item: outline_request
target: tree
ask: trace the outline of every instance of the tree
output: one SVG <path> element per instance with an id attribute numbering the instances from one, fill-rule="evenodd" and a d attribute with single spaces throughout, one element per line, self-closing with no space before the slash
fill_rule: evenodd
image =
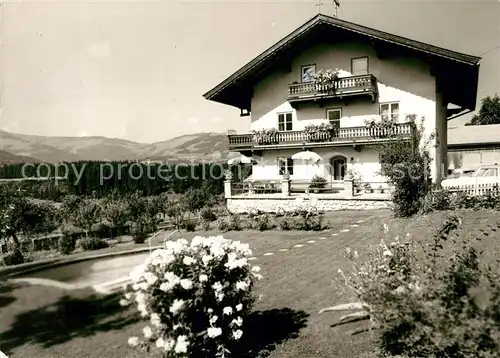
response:
<path id="1" fill-rule="evenodd" d="M 81 197 L 74 195 L 67 195 L 63 200 L 59 210 L 60 215 L 61 219 L 64 223 L 70 223 L 76 225 L 76 218 L 83 199 Z"/>
<path id="2" fill-rule="evenodd" d="M 473 125 L 481 125 L 500 124 L 500 97 L 497 93 L 492 97 L 488 96 L 482 99 L 481 103 L 481 107 L 479 113 L 473 116 L 469 122 L 465 124 L 466 126 Z"/>
<path id="3" fill-rule="evenodd" d="M 49 233 L 56 229 L 58 225 L 57 220 L 57 211 L 54 206 L 45 203 L 33 201 L 25 196 L 23 191 L 19 190 L 12 191 L 4 188 L 0 185 L 0 237 L 7 240 L 11 239 L 13 243 L 13 251 L 12 255 L 16 257 L 15 262 L 11 263 L 20 263 L 24 262 L 24 258 L 21 252 L 21 242 L 20 237 L 38 234 Z"/>
<path id="4" fill-rule="evenodd" d="M 419 124 L 415 123 L 416 119 L 416 115 L 408 115 L 406 119 L 412 123 L 413 129 L 410 141 L 404 140 L 396 127 L 397 123 L 391 119 L 385 120 L 378 122 L 370 122 L 369 127 L 378 138 L 382 137 L 392 139 L 381 143 L 378 147 L 380 154 L 381 167 L 380 174 L 385 177 L 392 187 L 392 193 L 393 209 L 396 216 L 403 217 L 408 217 L 417 213 L 420 209 L 422 200 L 427 194 L 431 188 L 430 181 L 430 154 L 428 149 L 435 136 L 434 132 L 429 138 L 424 138 L 424 120 L 422 119 Z"/>
<path id="5" fill-rule="evenodd" d="M 91 231 L 93 225 L 97 223 L 102 213 L 102 208 L 100 204 L 97 200 L 93 199 L 88 199 L 81 201 L 75 220 L 77 226 L 84 229 L 87 237 L 89 232 Z"/>
<path id="6" fill-rule="evenodd" d="M 125 226 L 129 218 L 129 212 L 127 203 L 123 200 L 107 200 L 104 204 L 103 213 L 103 217 L 106 224 L 112 229 L 117 229 L 117 235 L 119 235 L 118 230 Z M 111 229 L 111 238 L 113 238 L 113 234 Z"/>

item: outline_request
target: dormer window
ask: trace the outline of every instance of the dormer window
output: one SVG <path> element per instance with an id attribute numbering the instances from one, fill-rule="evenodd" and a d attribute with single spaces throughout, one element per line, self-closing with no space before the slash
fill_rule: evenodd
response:
<path id="1" fill-rule="evenodd" d="M 316 66 L 314 65 L 306 65 L 301 67 L 301 79 L 302 83 L 306 83 L 313 82 L 314 80 L 314 76 L 316 72 Z"/>

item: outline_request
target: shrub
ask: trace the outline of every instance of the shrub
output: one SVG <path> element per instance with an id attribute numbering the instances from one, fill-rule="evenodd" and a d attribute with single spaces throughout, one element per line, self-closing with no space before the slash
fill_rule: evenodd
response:
<path id="1" fill-rule="evenodd" d="M 228 231 L 230 226 L 224 217 L 219 217 L 221 218 L 217 219 L 217 226 L 219 230 L 224 232 Z"/>
<path id="2" fill-rule="evenodd" d="M 82 248 L 84 251 L 98 250 L 109 247 L 109 243 L 105 240 L 99 238 L 91 237 L 87 237 L 89 238 L 84 238 L 80 239 L 79 244 Z"/>
<path id="3" fill-rule="evenodd" d="M 76 246 L 76 241 L 73 235 L 64 235 L 58 239 L 58 251 L 63 254 L 66 255 L 71 253 L 75 250 Z"/>
<path id="4" fill-rule="evenodd" d="M 176 228 L 179 229 L 181 228 L 184 216 L 186 212 L 186 208 L 182 202 L 178 202 L 170 201 L 166 203 L 166 211 L 165 209 L 166 214 L 170 219 Z"/>
<path id="5" fill-rule="evenodd" d="M 326 228 L 324 224 L 324 214 L 316 214 L 310 213 L 304 212 L 306 213 L 300 213 L 298 217 L 293 218 L 292 222 L 293 224 L 293 228 L 297 230 L 314 231 L 320 231 Z"/>
<path id="6" fill-rule="evenodd" d="M 354 274 L 349 277 L 343 276 L 347 284 L 357 292 L 363 306 L 368 312 L 375 326 L 379 327 L 377 340 L 381 356 L 426 357 L 438 357 L 455 358 L 478 357 L 485 358 L 496 357 L 500 348 L 500 276 L 497 269 L 480 264 L 480 254 L 476 249 L 474 240 L 464 239 L 455 234 L 460 225 L 460 218 L 450 215 L 427 246 L 419 246 L 413 241 L 402 242 L 396 239 L 388 246 L 383 242 L 377 250 L 372 260 L 360 265 L 355 265 Z M 355 252 L 349 251 L 350 257 L 357 256 Z M 483 239 L 489 236 L 491 232 L 485 232 Z"/>
<path id="7" fill-rule="evenodd" d="M 256 228 L 260 231 L 265 231 L 271 229 L 271 226 L 268 214 L 262 214 L 264 215 L 260 215 L 255 218 L 255 224 Z"/>
<path id="8" fill-rule="evenodd" d="M 231 214 L 229 218 L 228 230 L 231 231 L 239 231 L 243 228 L 242 227 L 240 216 L 235 214 Z"/>
<path id="9" fill-rule="evenodd" d="M 325 229 L 324 220 L 324 215 L 320 214 L 316 215 L 313 215 L 308 217 L 306 220 L 307 223 L 306 230 L 320 231 L 324 229 Z"/>
<path id="10" fill-rule="evenodd" d="M 208 231 L 210 230 L 210 221 L 202 221 L 202 224 L 203 230 Z"/>
<path id="11" fill-rule="evenodd" d="M 425 213 L 429 213 L 435 211 L 444 211 L 453 209 L 453 203 L 451 194 L 448 190 L 440 189 L 436 189 L 427 193 L 426 195 L 422 200 L 420 211 L 425 214 Z"/>
<path id="12" fill-rule="evenodd" d="M 430 154 L 428 148 L 435 135 L 433 134 L 422 143 L 424 131 L 424 121 L 422 120 L 419 126 L 413 125 L 412 137 L 410 141 L 403 139 L 397 130 L 395 121 L 390 119 L 379 122 L 372 122 L 367 125 L 377 138 L 381 135 L 385 138 L 390 138 L 393 140 L 385 142 L 379 146 L 381 166 L 380 174 L 387 179 L 392 188 L 391 192 L 395 216 L 402 217 L 407 217 L 416 214 L 419 210 L 424 198 L 430 189 Z M 415 115 L 408 115 L 407 120 L 414 120 Z"/>
<path id="13" fill-rule="evenodd" d="M 215 221 L 217 218 L 216 214 L 214 212 L 211 208 L 207 207 L 206 207 L 202 209 L 200 213 L 200 216 L 204 221 L 211 222 Z"/>
<path id="14" fill-rule="evenodd" d="M 500 196 L 493 193 L 489 193 L 482 195 L 468 195 L 462 192 L 453 194 L 450 199 L 452 208 L 457 209 L 466 209 L 479 210 L 483 209 L 488 210 L 500 210 Z"/>
<path id="15" fill-rule="evenodd" d="M 197 212 L 206 206 L 209 207 L 214 206 L 217 200 L 214 189 L 209 185 L 205 184 L 200 188 L 196 188 L 190 187 L 183 195 L 182 200 L 188 211 L 193 212 Z"/>
<path id="16" fill-rule="evenodd" d="M 147 240 L 148 236 L 145 232 L 141 231 L 138 231 L 133 234 L 133 240 L 135 244 L 142 244 Z"/>
<path id="17" fill-rule="evenodd" d="M 4 265 L 8 266 L 21 264 L 27 261 L 24 257 L 20 249 L 16 248 L 13 251 L 8 253 L 4 255 L 3 260 Z"/>
<path id="18" fill-rule="evenodd" d="M 184 221 L 184 228 L 189 232 L 193 232 L 195 231 L 197 226 L 197 222 L 196 220 L 192 218 L 189 218 Z"/>
<path id="19" fill-rule="evenodd" d="M 190 243 L 184 239 L 166 242 L 165 249 L 155 250 L 144 264 L 132 274 L 133 285 L 128 285 L 124 299 L 120 302 L 124 305 L 135 304 L 143 318 L 150 322 L 142 331 L 144 338 L 134 337 L 129 338 L 129 344 L 143 348 L 149 348 L 153 343 L 158 348 L 167 352 L 168 357 L 225 357 L 241 338 L 244 319 L 251 311 L 254 300 L 252 290 L 255 280 L 260 278 L 258 267 L 251 267 L 246 258 L 252 254 L 247 244 L 224 239 L 222 236 L 205 238 L 197 236 Z"/>
<path id="20" fill-rule="evenodd" d="M 278 219 L 278 226 L 279 230 L 284 231 L 288 231 L 293 229 L 293 225 L 292 221 L 293 219 L 285 216 Z"/>
<path id="21" fill-rule="evenodd" d="M 323 177 L 318 175 L 315 175 L 312 179 L 309 187 L 314 189 L 319 188 L 324 188 L 328 184 L 327 180 Z"/>

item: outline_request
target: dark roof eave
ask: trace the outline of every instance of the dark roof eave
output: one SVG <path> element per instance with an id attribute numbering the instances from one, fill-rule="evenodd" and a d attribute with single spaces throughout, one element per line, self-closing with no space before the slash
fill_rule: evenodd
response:
<path id="1" fill-rule="evenodd" d="M 463 148 L 478 147 L 482 147 L 499 146 L 500 142 L 466 142 L 462 143 L 448 143 L 448 147 L 449 149 L 454 148 L 452 149 L 459 148 Z"/>
<path id="2" fill-rule="evenodd" d="M 342 20 L 325 15 L 319 14 L 276 43 L 249 62 L 212 89 L 207 92 L 203 95 L 204 99 L 217 101 L 217 95 L 237 81 L 243 78 L 256 67 L 269 59 L 284 46 L 292 42 L 304 32 L 318 24 L 324 23 L 373 38 L 415 50 L 462 63 L 466 65 L 474 66 L 478 66 L 481 59 L 480 57 L 460 53 L 406 38 Z"/>

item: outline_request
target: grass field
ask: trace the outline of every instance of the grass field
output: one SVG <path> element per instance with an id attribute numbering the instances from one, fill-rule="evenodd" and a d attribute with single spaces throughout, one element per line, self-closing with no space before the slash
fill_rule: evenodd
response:
<path id="1" fill-rule="evenodd" d="M 384 237 L 383 224 L 387 223 L 390 227 L 391 236 L 410 234 L 415 240 L 428 238 L 448 213 L 440 213 L 409 219 L 393 219 L 387 211 L 370 212 L 340 212 L 327 214 L 333 228 L 325 232 L 260 232 L 250 231 L 225 233 L 224 237 L 249 242 L 257 259 L 254 263 L 261 266 L 264 279 L 257 284 L 255 293 L 263 295 L 255 307 L 256 311 L 248 321 L 242 344 L 249 357 L 266 356 L 268 351 L 271 358 L 327 358 L 372 357 L 372 343 L 369 333 L 352 335 L 353 331 L 368 323 L 357 323 L 340 326 L 334 326 L 340 316 L 335 313 L 317 314 L 321 308 L 350 301 L 353 295 L 341 283 L 337 274 L 337 269 L 349 270 L 344 257 L 345 248 L 350 247 L 357 250 L 363 256 Z M 125 310 L 119 306 L 117 296 L 100 297 L 87 290 L 67 292 L 40 286 L 13 286 L 7 283 L 0 287 L 0 350 L 13 357 L 61 358 L 72 357 L 84 358 L 89 357 L 124 358 L 157 357 L 134 351 L 125 344 L 129 336 L 138 335 L 144 324 L 138 321 L 134 310 Z M 476 212 L 455 212 L 463 217 L 464 235 L 478 235 L 487 225 L 498 227 L 500 219 L 497 212 L 480 211 Z M 479 242 L 488 260 L 494 259 L 500 253 L 495 232 Z M 202 233 L 198 232 L 186 236 L 213 234 L 218 232 Z M 351 231 L 342 232 L 343 228 Z"/>

